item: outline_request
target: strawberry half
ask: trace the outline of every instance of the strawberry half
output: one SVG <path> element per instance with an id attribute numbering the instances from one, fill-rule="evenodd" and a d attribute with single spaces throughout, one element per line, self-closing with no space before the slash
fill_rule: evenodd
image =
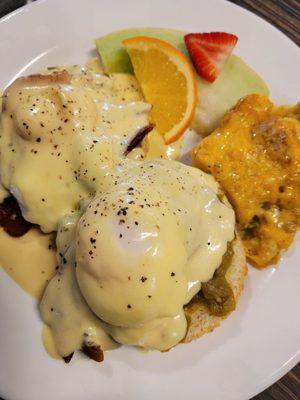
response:
<path id="1" fill-rule="evenodd" d="M 192 33 L 184 36 L 185 43 L 195 68 L 199 75 L 210 82 L 214 82 L 220 73 L 227 59 L 238 41 L 238 37 L 232 34 L 221 32 L 213 32 L 209 33 Z"/>

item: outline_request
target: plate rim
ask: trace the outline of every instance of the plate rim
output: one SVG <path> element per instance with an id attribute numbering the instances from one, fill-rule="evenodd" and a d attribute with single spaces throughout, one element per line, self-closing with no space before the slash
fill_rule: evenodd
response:
<path id="1" fill-rule="evenodd" d="M 253 397 L 264 390 L 270 386 L 282 377 L 296 365 L 300 362 L 300 348 L 297 353 L 296 353 L 272 374 L 265 380 L 260 383 L 261 384 L 257 386 L 257 390 L 249 391 L 249 396 Z M 227 3 L 227 7 L 238 8 L 242 12 L 257 21 L 259 20 L 261 24 L 268 25 L 268 28 L 272 30 L 272 33 L 283 36 L 287 41 L 288 39 L 289 44 L 294 46 L 296 50 L 300 51 L 300 49 L 294 41 L 282 31 L 271 23 L 262 17 L 247 9 L 237 4 L 231 2 L 227 0 L 213 0 L 217 3 Z M 7 23 L 12 20 L 15 16 L 23 14 L 25 12 L 30 12 L 31 8 L 41 7 L 45 4 L 51 2 L 51 0 L 37 0 L 34 2 L 32 2 L 21 7 L 0 18 L 0 25 Z"/>

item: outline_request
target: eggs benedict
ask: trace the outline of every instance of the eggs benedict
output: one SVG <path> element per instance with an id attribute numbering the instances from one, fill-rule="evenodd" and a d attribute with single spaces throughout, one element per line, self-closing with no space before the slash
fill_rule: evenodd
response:
<path id="1" fill-rule="evenodd" d="M 161 160 L 144 162 L 125 162 L 119 175 L 113 185 L 103 192 L 98 192 L 89 204 L 85 206 L 70 235 L 69 221 L 59 229 L 58 240 L 65 243 L 65 251 L 60 249 L 61 264 L 66 263 L 68 271 L 73 268 L 72 278 L 76 284 L 71 285 L 82 296 L 82 300 L 103 323 L 103 329 L 119 343 L 130 344 L 152 349 L 167 350 L 186 337 L 187 323 L 183 308 L 200 291 L 201 283 L 210 280 L 221 263 L 229 242 L 233 241 L 235 220 L 232 208 L 218 199 L 218 186 L 212 178 L 202 172 L 174 161 Z M 54 279 L 55 284 L 50 283 L 43 298 L 41 306 L 42 316 L 47 324 L 57 332 L 61 340 L 64 331 L 59 328 L 61 317 L 60 307 L 67 302 L 62 296 L 70 299 L 68 292 L 63 289 L 68 273 L 62 265 L 62 278 L 60 271 Z M 64 309 L 63 314 L 72 316 L 71 310 Z M 74 307 L 74 311 L 78 315 L 78 307 Z M 63 355 L 75 349 L 68 349 Z M 103 348 L 103 343 L 96 342 Z M 72 331 L 76 331 L 75 324 Z"/>
<path id="2" fill-rule="evenodd" d="M 188 341 L 204 332 L 200 324 L 211 317 L 211 329 L 233 310 L 242 286 L 246 269 L 242 251 L 236 251 L 234 211 L 226 200 L 214 178 L 195 168 L 186 166 L 176 161 L 156 159 L 162 154 L 169 159 L 176 156 L 176 145 L 166 146 L 149 121 L 150 104 L 145 103 L 133 76 L 125 74 L 107 75 L 84 68 L 73 67 L 58 69 L 46 74 L 17 79 L 5 92 L 0 141 L 0 175 L 2 185 L 16 197 L 25 219 L 39 226 L 44 233 L 56 231 L 57 271 L 46 287 L 40 303 L 41 316 L 49 331 L 59 355 L 69 362 L 75 350 L 82 350 L 97 361 L 103 360 L 103 352 L 120 344 L 134 345 L 148 349 L 167 350 L 184 340 Z M 227 283 L 227 273 L 233 265 L 234 271 L 232 281 Z M 212 302 L 219 305 L 213 309 Z"/>

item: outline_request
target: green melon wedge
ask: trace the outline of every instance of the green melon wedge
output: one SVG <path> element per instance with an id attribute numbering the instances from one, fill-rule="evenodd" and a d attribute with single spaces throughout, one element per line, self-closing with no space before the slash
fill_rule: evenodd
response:
<path id="1" fill-rule="evenodd" d="M 238 100 L 250 94 L 254 94 L 269 95 L 269 90 L 262 78 L 239 57 L 235 55 L 231 55 L 225 64 L 218 78 L 212 83 L 208 82 L 199 76 L 197 80 L 198 92 L 198 101 L 192 126 L 199 134 L 205 135 L 212 132 L 219 124 L 225 113 L 238 102 Z"/>
<path id="2" fill-rule="evenodd" d="M 96 39 L 96 46 L 104 66 L 105 72 L 110 73 L 114 73 L 123 72 L 132 73 L 133 71 L 132 65 L 129 57 L 125 49 L 122 44 L 122 41 L 129 38 L 139 36 L 144 36 L 157 38 L 168 42 L 176 47 L 187 55 L 183 39 L 184 33 L 181 31 L 159 28 L 131 28 L 110 33 L 100 38 Z"/>

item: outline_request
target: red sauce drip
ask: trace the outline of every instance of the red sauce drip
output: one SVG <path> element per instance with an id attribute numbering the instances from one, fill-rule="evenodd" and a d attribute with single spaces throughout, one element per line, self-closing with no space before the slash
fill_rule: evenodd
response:
<path id="1" fill-rule="evenodd" d="M 29 222 L 24 219 L 21 212 L 20 208 L 16 200 L 13 196 L 9 196 L 0 205 L 0 226 L 4 229 L 6 233 L 13 237 L 18 237 L 22 236 L 28 232 L 33 225 Z"/>
<path id="2" fill-rule="evenodd" d="M 126 150 L 124 153 L 124 155 L 126 155 L 139 145 L 146 135 L 153 130 L 154 126 L 153 124 L 149 124 L 148 126 L 143 127 L 137 131 L 135 135 L 132 139 L 128 145 Z"/>
<path id="3" fill-rule="evenodd" d="M 81 351 L 87 356 L 93 360 L 97 362 L 102 362 L 104 359 L 104 354 L 100 347 L 101 346 L 93 345 L 83 345 Z"/>

